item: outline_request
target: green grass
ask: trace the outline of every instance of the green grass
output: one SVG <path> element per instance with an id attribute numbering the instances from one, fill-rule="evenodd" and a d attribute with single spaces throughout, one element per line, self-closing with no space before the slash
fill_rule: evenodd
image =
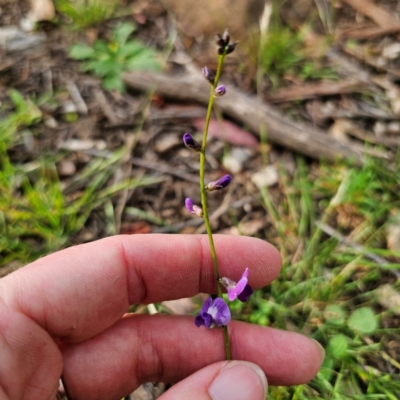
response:
<path id="1" fill-rule="evenodd" d="M 322 60 L 322 55 L 317 57 L 310 57 L 305 49 L 306 45 L 304 38 L 310 28 L 306 24 L 300 29 L 294 30 L 284 24 L 281 20 L 279 14 L 279 8 L 283 5 L 275 1 L 273 5 L 272 17 L 266 32 L 261 35 L 266 37 L 261 43 L 256 45 L 259 49 L 253 53 L 258 54 L 258 67 L 262 69 L 263 74 L 267 75 L 275 88 L 279 87 L 285 77 L 295 77 L 300 80 L 304 81 L 309 80 L 335 80 L 339 77 L 332 66 L 324 66 Z M 326 46 L 329 41 L 327 37 Z"/>
<path id="2" fill-rule="evenodd" d="M 15 106 L 2 121 L 0 125 L 0 267 L 12 264 L 17 266 L 27 263 L 41 256 L 73 244 L 74 237 L 84 226 L 93 211 L 101 211 L 106 215 L 107 231 L 110 235 L 115 233 L 114 219 L 107 218 L 112 215 L 113 205 L 112 200 L 120 191 L 157 183 L 157 179 L 145 177 L 127 179 L 111 185 L 112 178 L 121 165 L 125 151 L 124 147 L 104 156 L 93 157 L 87 165 L 68 181 L 64 181 L 61 186 L 55 164 L 68 154 L 64 152 L 40 156 L 37 160 L 23 163 L 13 162 L 9 154 L 17 151 L 23 140 L 22 133 L 31 128 L 31 134 L 41 121 L 41 112 L 31 100 L 23 98 L 20 93 L 13 90 L 10 94 Z"/>
<path id="3" fill-rule="evenodd" d="M 376 289 L 387 282 L 398 289 L 395 272 L 400 272 L 400 252 L 386 249 L 386 228 L 392 214 L 400 209 L 399 187 L 400 168 L 391 169 L 377 161 L 370 160 L 360 169 L 344 163 L 310 168 L 302 158 L 298 156 L 296 175 L 290 179 L 280 166 L 282 192 L 263 190 L 261 194 L 262 202 L 275 228 L 265 232 L 265 237 L 277 245 L 283 256 L 283 268 L 279 278 L 268 287 L 256 293 L 247 305 L 236 304 L 235 317 L 254 323 L 299 332 L 319 340 L 326 350 L 326 357 L 318 376 L 309 384 L 290 388 L 280 387 L 270 387 L 270 399 L 398 399 L 400 395 L 399 361 L 389 354 L 388 343 L 397 340 L 400 330 L 393 313 L 380 305 L 375 294 Z M 355 248 L 340 242 L 320 229 L 317 221 L 322 222 L 336 232 L 363 247 Z M 372 255 L 379 255 L 387 260 L 386 264 L 374 260 Z"/>
<path id="4" fill-rule="evenodd" d="M 55 0 L 55 6 L 57 11 L 66 17 L 67 17 L 74 27 L 80 29 L 89 27 L 100 24 L 101 22 L 105 21 L 113 16 L 116 10 L 119 0 Z"/>

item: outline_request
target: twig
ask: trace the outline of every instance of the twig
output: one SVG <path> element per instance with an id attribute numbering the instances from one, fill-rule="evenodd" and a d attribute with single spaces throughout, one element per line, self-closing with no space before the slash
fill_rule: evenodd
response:
<path id="1" fill-rule="evenodd" d="M 256 96 L 248 95 L 232 86 L 226 85 L 228 92 L 235 101 L 231 101 L 225 97 L 219 98 L 218 105 L 222 112 L 237 120 L 243 121 L 254 133 L 259 134 L 260 122 L 264 123 L 268 132 L 268 137 L 270 141 L 314 158 L 322 158 L 333 161 L 338 158 L 351 158 L 360 165 L 364 161 L 365 156 L 368 152 L 363 145 L 356 143 L 343 143 L 310 126 L 289 120 L 274 108 L 266 104 L 258 104 Z M 131 72 L 125 75 L 124 80 L 128 86 L 137 90 L 147 91 L 157 85 L 156 91 L 164 96 L 186 101 L 201 102 L 207 105 L 208 99 L 206 93 L 207 83 L 202 76 L 192 74 L 179 77 L 162 74 L 143 72 Z M 388 154 L 380 151 L 374 153 L 375 157 L 390 158 Z"/>
<path id="2" fill-rule="evenodd" d="M 381 7 L 377 6 L 373 1 L 367 0 L 342 0 L 346 3 L 351 6 L 354 10 L 367 16 L 382 28 L 396 28 L 400 27 L 400 22 L 392 14 L 385 10 Z"/>
<path id="3" fill-rule="evenodd" d="M 75 105 L 78 112 L 85 115 L 88 114 L 88 109 L 86 104 L 81 95 L 79 90 L 74 82 L 70 81 L 67 84 L 67 88 L 72 99 Z"/>
<path id="4" fill-rule="evenodd" d="M 361 81 L 344 81 L 336 83 L 325 82 L 304 84 L 282 89 L 272 96 L 268 96 L 268 101 L 275 103 L 308 99 L 323 96 L 342 94 L 357 92 L 365 89 L 365 87 L 361 85 Z"/>
<path id="5" fill-rule="evenodd" d="M 112 109 L 106 98 L 106 97 L 101 89 L 98 89 L 94 92 L 96 100 L 101 109 L 103 113 L 107 118 L 110 122 L 110 123 L 114 125 L 120 122 L 120 121 L 117 117 L 112 110 Z"/>

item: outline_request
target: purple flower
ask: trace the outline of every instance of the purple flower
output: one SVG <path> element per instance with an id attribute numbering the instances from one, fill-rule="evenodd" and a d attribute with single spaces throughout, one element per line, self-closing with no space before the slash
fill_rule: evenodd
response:
<path id="1" fill-rule="evenodd" d="M 253 290 L 248 283 L 248 278 L 247 280 L 248 273 L 248 269 L 247 267 L 240 279 L 237 283 L 229 278 L 224 277 L 220 279 L 221 284 L 227 289 L 228 295 L 228 299 L 233 302 L 237 297 L 241 302 L 246 302 L 249 298 L 253 292 Z"/>
<path id="2" fill-rule="evenodd" d="M 210 191 L 219 190 L 226 188 L 230 183 L 232 179 L 230 175 L 228 174 L 226 175 L 223 176 L 223 177 L 216 181 L 213 181 L 207 184 L 206 186 L 206 190 Z"/>
<path id="3" fill-rule="evenodd" d="M 204 303 L 201 308 L 199 314 L 195 319 L 195 325 L 198 327 L 204 325 L 208 328 L 216 326 L 218 327 L 227 325 L 230 322 L 231 316 L 229 307 L 223 299 L 218 297 L 213 301 L 210 296 Z"/>
<path id="4" fill-rule="evenodd" d="M 185 202 L 185 206 L 188 211 L 192 214 L 196 215 L 199 217 L 203 217 L 203 212 L 202 208 L 194 204 L 192 200 L 190 198 L 186 198 Z"/>
<path id="5" fill-rule="evenodd" d="M 208 81 L 212 84 L 214 84 L 215 77 L 215 73 L 209 69 L 209 68 L 205 66 L 202 70 L 202 72 L 207 81 Z"/>
<path id="6" fill-rule="evenodd" d="M 189 133 L 185 133 L 183 136 L 183 141 L 186 147 L 187 147 L 190 149 L 197 151 L 197 152 L 201 150 L 201 144 L 194 140 L 194 139 Z"/>
<path id="7" fill-rule="evenodd" d="M 219 85 L 214 91 L 214 97 L 219 97 L 223 96 L 226 92 L 226 89 L 224 85 Z"/>

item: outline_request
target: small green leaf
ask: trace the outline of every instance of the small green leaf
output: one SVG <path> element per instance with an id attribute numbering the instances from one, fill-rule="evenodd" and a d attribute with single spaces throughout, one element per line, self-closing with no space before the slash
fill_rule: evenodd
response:
<path id="1" fill-rule="evenodd" d="M 114 75 L 110 76 L 105 77 L 103 81 L 103 85 L 106 90 L 117 90 L 120 92 L 124 92 L 125 90 L 125 86 L 122 79 L 121 75 Z"/>
<path id="2" fill-rule="evenodd" d="M 160 63 L 156 58 L 154 53 L 150 51 L 144 51 L 139 54 L 135 56 L 128 59 L 126 64 L 126 68 L 130 70 L 151 70 L 156 71 L 160 70 Z"/>
<path id="3" fill-rule="evenodd" d="M 136 26 L 132 23 L 130 22 L 126 22 L 120 24 L 114 29 L 112 37 L 120 46 L 124 45 L 131 34 L 136 30 Z"/>
<path id="4" fill-rule="evenodd" d="M 137 55 L 141 52 L 146 49 L 140 42 L 134 41 L 130 41 L 123 46 L 119 48 L 118 52 L 118 56 L 122 58 L 125 58 Z"/>
<path id="5" fill-rule="evenodd" d="M 348 348 L 348 339 L 345 335 L 341 334 L 337 334 L 330 339 L 327 349 L 328 353 L 332 355 L 332 357 L 337 358 L 339 359 L 343 357 L 346 352 Z"/>
<path id="6" fill-rule="evenodd" d="M 86 45 L 76 44 L 71 47 L 69 53 L 70 57 L 77 60 L 84 60 L 93 57 L 94 53 L 94 49 L 93 48 Z"/>
<path id="7" fill-rule="evenodd" d="M 108 59 L 103 61 L 99 61 L 96 65 L 94 69 L 94 73 L 98 76 L 102 77 L 110 74 L 113 75 L 120 72 L 122 68 L 120 65 L 116 64 L 114 60 Z"/>
<path id="8" fill-rule="evenodd" d="M 110 50 L 108 44 L 103 40 L 99 39 L 98 41 L 97 39 L 93 45 L 94 50 L 98 53 L 110 53 Z M 100 54 L 96 54 L 97 58 L 99 55 Z"/>
<path id="9" fill-rule="evenodd" d="M 361 307 L 352 313 L 348 320 L 348 327 L 353 330 L 358 331 L 361 333 L 368 334 L 373 333 L 377 329 L 378 325 L 376 317 L 372 309 L 368 307 Z"/>
<path id="10" fill-rule="evenodd" d="M 343 325 L 345 322 L 346 316 L 345 312 L 341 306 L 334 304 L 330 304 L 325 308 L 324 315 L 325 320 L 330 323 L 336 325 Z"/>

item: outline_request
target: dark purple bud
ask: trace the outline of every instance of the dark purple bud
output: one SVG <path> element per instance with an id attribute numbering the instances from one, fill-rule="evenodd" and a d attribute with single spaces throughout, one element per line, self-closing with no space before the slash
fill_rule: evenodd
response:
<path id="1" fill-rule="evenodd" d="M 234 42 L 236 43 L 232 43 L 227 46 L 226 54 L 228 54 L 232 53 L 235 49 L 238 43 L 239 42 Z"/>
<path id="2" fill-rule="evenodd" d="M 224 45 L 227 46 L 229 44 L 230 38 L 229 30 L 227 29 L 225 29 L 224 34 L 223 32 L 222 38 Z"/>
<path id="3" fill-rule="evenodd" d="M 207 81 L 208 81 L 212 84 L 214 84 L 215 77 L 215 73 L 208 68 L 209 67 L 204 67 L 202 70 L 202 72 Z"/>
<path id="4" fill-rule="evenodd" d="M 214 97 L 219 97 L 223 96 L 226 92 L 226 89 L 224 85 L 219 85 L 214 91 Z"/>
<path id="5" fill-rule="evenodd" d="M 183 141 L 186 147 L 187 147 L 190 149 L 197 151 L 197 152 L 201 150 L 201 144 L 194 140 L 194 139 L 189 133 L 185 133 L 183 136 Z"/>
<path id="6" fill-rule="evenodd" d="M 202 208 L 194 204 L 192 200 L 190 198 L 186 198 L 185 202 L 185 206 L 186 208 L 190 213 L 195 215 L 199 217 L 203 217 L 203 212 Z"/>
<path id="7" fill-rule="evenodd" d="M 218 47 L 225 47 L 226 45 L 226 44 L 223 38 L 220 34 L 216 34 L 215 37 L 215 43 L 216 43 Z"/>
<path id="8" fill-rule="evenodd" d="M 230 183 L 232 179 L 230 175 L 228 174 L 216 181 L 213 181 L 207 184 L 206 189 L 206 190 L 210 191 L 219 190 L 226 188 Z"/>
<path id="9" fill-rule="evenodd" d="M 204 303 L 200 310 L 199 315 L 195 319 L 195 325 L 198 327 L 204 325 L 208 328 L 225 326 L 229 323 L 231 319 L 231 315 L 229 307 L 223 299 L 218 297 L 213 301 L 210 296 Z"/>

